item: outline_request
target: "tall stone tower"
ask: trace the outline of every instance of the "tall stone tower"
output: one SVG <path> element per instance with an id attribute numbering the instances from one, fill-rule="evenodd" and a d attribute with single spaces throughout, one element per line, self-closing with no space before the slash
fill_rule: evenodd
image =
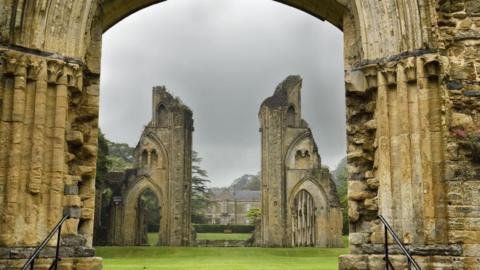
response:
<path id="1" fill-rule="evenodd" d="M 158 245 L 179 246 L 185 246 L 191 244 L 191 210 L 192 140 L 193 122 L 191 110 L 179 100 L 166 91 L 165 87 L 153 87 L 152 102 L 152 119 L 144 130 L 134 152 L 134 168 L 120 174 L 112 173 L 107 176 L 108 184 L 113 191 L 113 200 L 110 210 L 110 221 L 107 240 L 107 244 L 114 245 L 141 245 L 146 244 L 146 232 L 145 215 L 140 206 L 140 197 L 147 190 L 153 191 L 159 203 L 160 219 L 158 241 Z"/>
<path id="2" fill-rule="evenodd" d="M 277 86 L 274 95 L 268 98 L 262 103 L 259 115 L 261 128 L 262 160 L 262 203 L 261 236 L 260 245 L 274 247 L 307 246 L 337 247 L 342 245 L 341 239 L 342 215 L 335 185 L 331 178 L 328 169 L 321 168 L 321 162 L 317 147 L 307 123 L 301 117 L 301 92 L 302 80 L 300 76 L 290 76 Z"/>

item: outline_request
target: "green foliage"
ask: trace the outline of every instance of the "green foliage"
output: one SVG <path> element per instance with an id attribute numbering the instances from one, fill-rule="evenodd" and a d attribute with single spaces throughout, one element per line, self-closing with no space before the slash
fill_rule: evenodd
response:
<path id="1" fill-rule="evenodd" d="M 335 176 L 337 187 L 337 191 L 339 195 L 341 207 L 342 207 L 343 221 L 343 234 L 346 235 L 349 233 L 349 228 L 348 205 L 348 199 L 347 195 L 348 189 L 348 173 L 346 165 L 346 158 L 340 162 L 335 171 Z"/>
<path id="2" fill-rule="evenodd" d="M 469 136 L 470 144 L 471 157 L 472 161 L 478 164 L 480 164 L 480 134 L 473 134 Z"/>
<path id="3" fill-rule="evenodd" d="M 247 211 L 246 215 L 248 219 L 250 224 L 255 224 L 256 220 L 260 219 L 261 215 L 261 209 L 259 208 L 252 208 Z"/>
<path id="4" fill-rule="evenodd" d="M 121 157 L 112 155 L 107 156 L 107 157 L 110 163 L 109 170 L 109 171 L 114 172 L 121 172 L 126 170 L 132 168 L 132 163 L 127 161 Z"/>
<path id="5" fill-rule="evenodd" d="M 97 156 L 96 173 L 96 182 L 95 184 L 97 189 L 99 188 L 103 188 L 105 175 L 108 173 L 108 169 L 110 165 L 110 161 L 108 160 L 109 150 L 108 145 L 108 141 L 105 137 L 103 133 L 99 129 L 98 142 Z"/>
<path id="6" fill-rule="evenodd" d="M 210 182 L 207 171 L 201 168 L 200 164 L 202 160 L 196 151 L 192 151 L 192 194 L 191 215 L 192 223 L 206 223 L 207 221 L 206 213 L 208 208 L 211 204 L 211 200 L 212 196 L 211 192 L 208 190 L 207 185 Z"/>
<path id="7" fill-rule="evenodd" d="M 233 234 L 234 233 L 252 233 L 256 226 L 252 225 L 233 225 L 211 224 L 193 224 L 194 228 L 197 233 L 222 233 L 226 230 L 231 230 Z"/>
<path id="8" fill-rule="evenodd" d="M 232 185 L 228 188 L 231 190 L 235 189 L 235 190 L 239 191 L 240 190 L 248 190 L 255 191 L 260 190 L 261 184 L 260 177 L 260 173 L 256 174 L 258 175 L 252 175 L 246 174 L 234 180 Z"/>
<path id="9" fill-rule="evenodd" d="M 134 148 L 125 143 L 117 143 L 110 141 L 107 140 L 110 154 L 112 156 L 118 157 L 122 159 L 126 162 L 130 164 L 132 164 L 134 160 L 133 156 L 134 150 Z"/>
<path id="10" fill-rule="evenodd" d="M 158 232 L 159 228 L 160 220 L 160 212 L 158 199 L 156 195 L 154 194 L 152 190 L 148 189 L 146 189 L 141 195 L 139 199 L 142 200 L 142 205 L 146 208 L 147 214 L 146 219 L 147 217 L 147 221 L 148 231 L 151 232 Z"/>

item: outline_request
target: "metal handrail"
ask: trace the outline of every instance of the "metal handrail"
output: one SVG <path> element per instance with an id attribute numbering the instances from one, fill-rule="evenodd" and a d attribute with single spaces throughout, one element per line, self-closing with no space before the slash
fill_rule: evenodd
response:
<path id="1" fill-rule="evenodd" d="M 69 215 L 65 215 L 57 224 L 43 241 L 35 250 L 24 265 L 23 264 L 22 270 L 27 270 L 29 266 L 31 270 L 35 269 L 34 268 L 35 261 L 41 252 L 56 233 L 58 233 L 55 258 L 52 264 L 49 268 L 50 269 L 48 270 L 53 269 L 57 270 L 58 264 L 60 260 L 59 256 L 60 246 L 61 228 L 64 223 L 69 217 Z"/>
<path id="2" fill-rule="evenodd" d="M 389 270 L 390 268 L 394 269 L 388 257 L 388 232 L 389 232 L 406 257 L 407 257 L 409 270 L 410 268 L 411 270 L 411 264 L 417 270 L 421 270 L 420 266 L 418 264 L 410 254 L 409 252 L 396 233 L 383 216 L 379 215 L 377 216 L 384 225 L 385 231 L 385 256 L 386 270 Z"/>

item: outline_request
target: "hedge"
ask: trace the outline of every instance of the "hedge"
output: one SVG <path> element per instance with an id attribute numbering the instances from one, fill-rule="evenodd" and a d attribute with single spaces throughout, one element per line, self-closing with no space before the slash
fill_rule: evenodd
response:
<path id="1" fill-rule="evenodd" d="M 224 233 L 225 230 L 232 230 L 232 233 L 251 233 L 254 231 L 255 227 L 254 225 L 230 225 L 210 224 L 193 224 L 194 228 L 197 233 Z"/>

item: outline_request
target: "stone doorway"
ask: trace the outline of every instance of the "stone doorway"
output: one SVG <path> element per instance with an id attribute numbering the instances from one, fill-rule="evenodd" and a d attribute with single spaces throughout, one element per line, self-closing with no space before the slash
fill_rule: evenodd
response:
<path id="1" fill-rule="evenodd" d="M 158 245 L 161 241 L 160 237 L 161 237 L 160 227 L 161 217 L 161 207 L 159 203 L 159 199 L 151 189 L 147 188 L 139 195 L 137 202 L 136 213 L 136 225 L 134 231 L 136 232 L 135 241 L 135 245 Z M 157 230 L 157 235 L 156 239 L 153 244 L 149 242 L 149 232 Z"/>
<path id="2" fill-rule="evenodd" d="M 316 205 L 312 196 L 308 191 L 302 189 L 300 192 L 298 192 L 294 199 L 292 221 L 292 246 L 298 247 L 313 246 L 315 245 L 317 232 L 316 229 Z"/>

